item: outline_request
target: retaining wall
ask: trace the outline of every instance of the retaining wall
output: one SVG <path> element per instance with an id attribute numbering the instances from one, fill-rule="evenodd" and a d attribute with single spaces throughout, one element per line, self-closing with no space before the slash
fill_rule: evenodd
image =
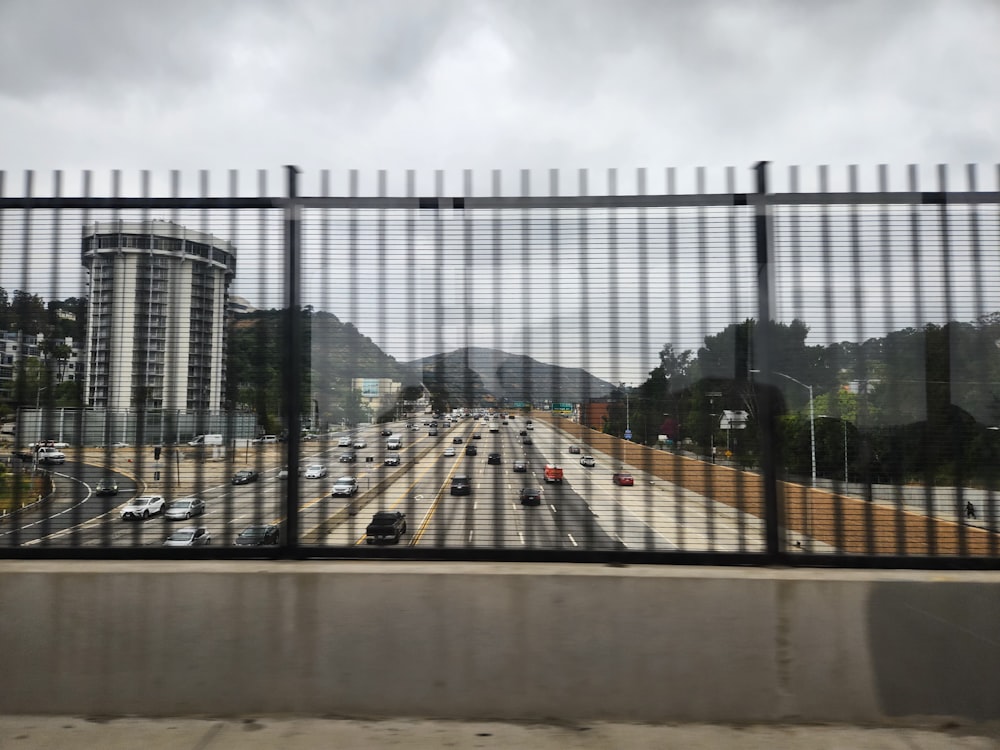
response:
<path id="1" fill-rule="evenodd" d="M 390 562 L 0 561 L 0 641 L 4 668 L 0 673 L 0 713 L 175 716 L 295 713 L 315 715 L 535 719 L 555 720 L 884 722 L 950 716 L 981 720 L 1000 717 L 1000 573 L 887 572 L 550 565 L 516 565 Z"/>

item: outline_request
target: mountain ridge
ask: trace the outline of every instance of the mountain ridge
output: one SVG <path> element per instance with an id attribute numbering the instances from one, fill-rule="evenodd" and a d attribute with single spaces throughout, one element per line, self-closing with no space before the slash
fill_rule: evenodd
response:
<path id="1" fill-rule="evenodd" d="M 489 394 L 499 401 L 520 402 L 534 402 L 543 401 L 577 403 L 587 399 L 604 397 L 615 388 L 613 384 L 596 377 L 580 367 L 567 367 L 541 362 L 525 355 L 515 354 L 487 347 L 464 347 L 440 354 L 434 354 L 402 364 L 420 374 L 423 380 L 439 384 L 453 397 L 471 401 Z"/>

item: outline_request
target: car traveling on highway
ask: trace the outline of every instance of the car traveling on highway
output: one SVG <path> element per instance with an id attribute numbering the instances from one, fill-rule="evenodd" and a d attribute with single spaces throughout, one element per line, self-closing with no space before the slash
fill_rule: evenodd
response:
<path id="1" fill-rule="evenodd" d="M 146 519 L 153 515 L 163 512 L 165 505 L 165 499 L 161 496 L 139 496 L 131 500 L 124 506 L 120 512 L 120 518 L 124 520 L 131 519 Z"/>
<path id="2" fill-rule="evenodd" d="M 338 441 L 338 447 L 351 447 L 352 443 L 353 442 L 349 436 L 341 436 Z"/>
<path id="3" fill-rule="evenodd" d="M 347 452 L 340 455 L 338 461 L 344 463 L 352 463 L 356 462 L 357 458 L 356 454 L 352 452 Z"/>
<path id="4" fill-rule="evenodd" d="M 401 463 L 400 455 L 396 454 L 392 454 L 385 458 L 384 463 L 385 466 L 399 466 Z"/>
<path id="5" fill-rule="evenodd" d="M 613 474 L 613 483 L 620 486 L 634 486 L 634 478 L 629 472 L 617 472 Z"/>
<path id="6" fill-rule="evenodd" d="M 366 543 L 371 544 L 392 539 L 393 544 L 398 544 L 402 535 L 406 533 L 407 529 L 405 514 L 397 511 L 380 511 L 375 514 L 366 529 Z"/>
<path id="7" fill-rule="evenodd" d="M 519 500 L 522 505 L 540 505 L 543 494 L 543 490 L 538 487 L 525 487 L 520 490 L 519 495 Z"/>
<path id="8" fill-rule="evenodd" d="M 487 464 L 491 464 L 498 465 L 502 463 L 501 454 L 497 452 L 492 452 L 488 454 L 487 460 Z"/>
<path id="9" fill-rule="evenodd" d="M 354 496 L 358 491 L 358 484 L 356 478 L 351 476 L 343 476 L 337 479 L 332 489 L 332 496 Z"/>
<path id="10" fill-rule="evenodd" d="M 367 442 L 363 439 L 357 439 L 352 446 L 356 449 L 363 449 L 367 447 Z"/>
<path id="11" fill-rule="evenodd" d="M 527 465 L 525 461 L 515 461 L 513 464 L 513 471 L 522 473 L 527 471 Z"/>
<path id="12" fill-rule="evenodd" d="M 595 458 L 591 455 L 583 455 L 580 460 L 580 465 L 586 467 L 595 467 L 596 463 Z"/>
<path id="13" fill-rule="evenodd" d="M 202 515 L 205 511 L 205 502 L 199 498 L 189 497 L 179 499 L 170 504 L 164 513 L 164 517 L 168 520 L 187 520 L 196 515 Z"/>
<path id="14" fill-rule="evenodd" d="M 450 495 L 467 495 L 471 494 L 471 482 L 468 476 L 462 475 L 456 475 L 452 480 L 450 491 Z"/>
<path id="15" fill-rule="evenodd" d="M 270 525 L 256 525 L 247 527 L 235 537 L 234 542 L 235 546 L 273 546 L 279 544 L 279 526 L 268 524 Z"/>
<path id="16" fill-rule="evenodd" d="M 178 530 L 169 535 L 165 541 L 163 546 L 177 547 L 204 546 L 211 544 L 211 537 L 206 528 L 202 527 L 187 527 Z"/>
<path id="17" fill-rule="evenodd" d="M 118 494 L 118 486 L 116 481 L 109 478 L 98 480 L 94 490 L 95 494 L 99 496 L 112 496 Z"/>
<path id="18" fill-rule="evenodd" d="M 307 466 L 304 476 L 308 479 L 316 479 L 324 477 L 328 474 L 327 468 L 324 465 L 316 464 Z"/>
<path id="19" fill-rule="evenodd" d="M 60 464 L 64 463 L 66 458 L 64 453 L 60 450 L 54 447 L 43 447 L 38 448 L 36 452 L 36 458 L 39 463 L 45 463 Z"/>
<path id="20" fill-rule="evenodd" d="M 257 471 L 245 469 L 236 472 L 231 479 L 231 483 L 234 485 L 238 485 L 252 483 L 258 481 L 259 475 Z"/>
<path id="21" fill-rule="evenodd" d="M 568 450 L 570 454 L 579 454 L 581 453 L 581 449 L 579 446 L 575 445 L 570 445 Z"/>
<path id="22" fill-rule="evenodd" d="M 472 444 L 468 444 L 465 449 L 465 455 L 470 456 L 476 456 L 478 452 L 477 447 Z"/>
<path id="23" fill-rule="evenodd" d="M 454 447 L 448 446 L 444 451 L 443 455 L 446 457 L 453 457 L 456 455 L 456 451 Z"/>
<path id="24" fill-rule="evenodd" d="M 547 483 L 562 483 L 564 478 L 564 473 L 562 467 L 554 464 L 546 464 L 544 468 L 544 478 Z"/>

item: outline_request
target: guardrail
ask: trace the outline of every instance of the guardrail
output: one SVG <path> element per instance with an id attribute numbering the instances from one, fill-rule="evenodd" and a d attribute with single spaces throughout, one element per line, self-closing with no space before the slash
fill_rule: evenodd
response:
<path id="1" fill-rule="evenodd" d="M 1000 456 L 1000 273 L 994 257 L 1000 231 L 1000 191 L 979 189 L 976 168 L 965 168 L 963 190 L 950 189 L 948 169 L 936 167 L 931 191 L 922 188 L 917 167 L 907 169 L 904 190 L 891 189 L 888 168 L 837 175 L 823 166 L 812 176 L 792 166 L 777 185 L 766 163 L 759 163 L 742 191 L 735 169 L 725 170 L 717 187 L 702 168 L 685 191 L 680 172 L 605 173 L 602 188 L 583 170 L 569 196 L 558 171 L 545 174 L 545 196 L 530 171 L 518 173 L 515 193 L 504 188 L 504 174 L 463 172 L 460 191 L 449 191 L 439 171 L 427 187 L 410 171 L 395 186 L 384 171 L 370 184 L 353 171 L 337 195 L 329 171 L 320 172 L 318 194 L 302 195 L 299 170 L 287 168 L 285 195 L 270 194 L 267 173 L 257 173 L 257 195 L 244 197 L 240 174 L 229 173 L 226 196 L 213 194 L 203 173 L 198 196 L 182 194 L 180 175 L 172 172 L 167 197 L 154 195 L 154 177 L 144 172 L 134 187 L 116 171 L 101 196 L 86 172 L 80 195 L 66 195 L 61 172 L 53 175 L 48 196 L 38 196 L 39 175 L 27 172 L 20 195 L 7 195 L 0 178 L 0 258 L 3 268 L 0 417 L 19 426 L 11 451 L 48 439 L 68 443 L 69 476 L 29 519 L 0 527 L 0 554 L 8 556 L 399 557 L 433 559 L 960 567 L 997 567 L 997 460 Z M 363 496 L 369 509 L 399 509 L 419 531 L 392 549 L 364 544 L 363 519 L 295 470 L 278 481 L 277 467 L 333 462 L 340 422 L 401 425 L 415 403 L 514 416 L 503 431 L 482 441 L 506 455 L 500 469 L 463 455 L 444 463 L 429 435 L 398 473 L 380 468 L 385 446 L 368 449 L 374 465 L 349 470 L 373 480 Z M 214 542 L 203 549 L 163 547 L 167 528 L 119 522 L 119 507 L 136 495 L 209 498 L 207 515 L 188 519 Z M 235 546 L 242 526 L 278 526 L 275 546 Z M 452 475 L 473 470 L 474 500 L 457 500 L 447 492 Z M 547 460 L 567 464 L 567 482 L 548 487 L 537 470 Z M 542 438 L 530 447 L 512 422 L 536 417 Z M 543 484 L 540 510 L 518 503 L 519 488 Z M 570 445 L 598 454 L 593 471 L 577 469 Z M 262 475 L 250 488 L 228 483 L 244 467 Z M 262 433 L 287 436 L 281 444 L 251 446 L 246 441 Z M 118 494 L 95 495 L 101 479 L 118 480 Z M 531 464 L 524 473 L 507 470 L 514 456 Z M 631 472 L 634 485 L 611 484 L 620 471 Z M 198 451 L 186 445 L 198 435 L 210 436 Z"/>

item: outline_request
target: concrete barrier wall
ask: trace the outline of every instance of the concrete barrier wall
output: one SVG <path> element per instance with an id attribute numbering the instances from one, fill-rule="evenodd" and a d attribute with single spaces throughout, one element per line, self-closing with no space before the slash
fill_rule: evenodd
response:
<path id="1" fill-rule="evenodd" d="M 943 716 L 1000 719 L 1000 573 L 879 572 L 553 565 L 438 564 L 383 562 L 6 562 L 0 563 L 0 712 L 97 715 L 298 714 L 352 716 L 414 716 L 556 720 L 885 722 Z"/>

